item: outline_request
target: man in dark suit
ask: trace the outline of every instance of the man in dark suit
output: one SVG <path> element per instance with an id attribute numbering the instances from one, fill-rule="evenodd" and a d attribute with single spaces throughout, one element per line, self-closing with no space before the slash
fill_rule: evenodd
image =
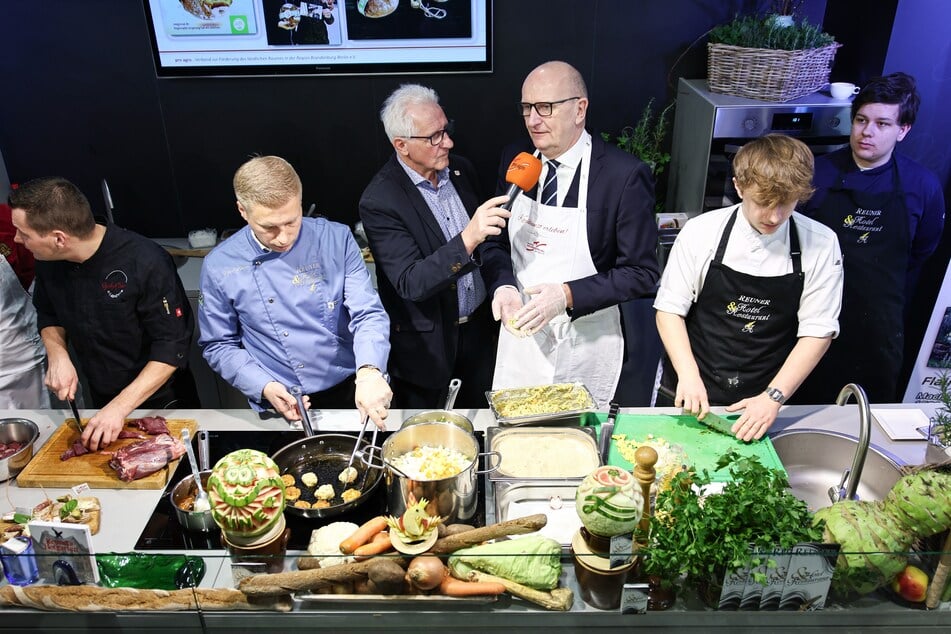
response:
<path id="1" fill-rule="evenodd" d="M 516 199 L 507 231 L 518 287 L 503 287 L 494 295 L 494 304 L 502 315 L 505 331 L 501 332 L 494 387 L 503 388 L 580 380 L 591 390 L 599 407 L 605 407 L 614 395 L 623 359 L 624 341 L 617 304 L 650 294 L 658 279 L 652 174 L 646 164 L 585 131 L 588 94 L 580 73 L 566 62 L 552 61 L 535 68 L 523 82 L 520 110 L 532 143 L 542 156 L 543 171 L 537 188 Z M 500 191 L 504 188 L 504 172 L 521 147 L 511 146 L 501 156 Z"/>
<path id="2" fill-rule="evenodd" d="M 497 207 L 508 199 L 498 195 L 478 207 L 477 179 L 471 162 L 452 153 L 452 123 L 446 117 L 433 90 L 419 85 L 403 85 L 388 97 L 381 111 L 381 119 L 395 152 L 367 186 L 360 200 L 359 211 L 375 262 L 380 296 L 391 321 L 389 370 L 396 408 L 443 408 L 451 377 L 463 381 L 456 403 L 463 408 L 485 407 L 484 391 L 491 387 L 497 336 L 488 298 L 500 284 L 514 284 L 511 262 L 503 246 L 494 238 L 499 235 L 510 212 Z"/>

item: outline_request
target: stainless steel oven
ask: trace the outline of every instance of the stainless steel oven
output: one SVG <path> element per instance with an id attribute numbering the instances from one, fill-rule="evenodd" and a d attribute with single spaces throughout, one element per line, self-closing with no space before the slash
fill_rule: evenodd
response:
<path id="1" fill-rule="evenodd" d="M 783 103 L 766 102 L 712 93 L 707 88 L 706 80 L 686 80 L 681 78 L 679 82 L 672 143 L 670 176 L 667 199 L 667 210 L 671 212 L 685 212 L 691 215 L 739 202 L 732 184 L 731 161 L 737 150 L 748 140 L 770 133 L 781 133 L 796 137 L 805 142 L 816 156 L 847 146 L 850 128 L 850 101 L 837 100 L 823 93 L 816 93 Z"/>

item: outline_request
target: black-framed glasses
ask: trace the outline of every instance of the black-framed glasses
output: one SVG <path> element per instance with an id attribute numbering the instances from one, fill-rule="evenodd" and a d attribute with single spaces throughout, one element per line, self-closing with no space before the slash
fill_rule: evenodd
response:
<path id="1" fill-rule="evenodd" d="M 454 121 L 449 119 L 446 125 L 442 130 L 440 130 L 428 136 L 409 136 L 404 138 L 415 139 L 427 139 L 432 146 L 438 146 L 443 140 L 445 134 L 452 135 L 454 132 Z"/>
<path id="2" fill-rule="evenodd" d="M 521 113 L 523 117 L 529 117 L 533 107 L 540 117 L 548 117 L 552 115 L 554 106 L 573 100 L 581 99 L 583 97 L 577 96 L 551 102 L 542 102 L 530 103 L 524 102 L 520 103 Z"/>

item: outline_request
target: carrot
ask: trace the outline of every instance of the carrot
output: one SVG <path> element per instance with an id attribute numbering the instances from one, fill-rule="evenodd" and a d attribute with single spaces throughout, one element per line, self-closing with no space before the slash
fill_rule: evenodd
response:
<path id="1" fill-rule="evenodd" d="M 339 548 L 342 554 L 352 554 L 355 549 L 367 543 L 377 534 L 387 528 L 387 521 L 386 517 L 381 515 L 373 518 L 363 524 L 351 535 L 340 543 Z"/>
<path id="2" fill-rule="evenodd" d="M 356 561 L 361 561 L 375 555 L 382 554 L 393 548 L 388 531 L 381 531 L 372 537 L 370 541 L 354 549 L 353 554 Z"/>
<path id="3" fill-rule="evenodd" d="M 439 586 L 439 592 L 444 595 L 454 597 L 461 597 L 485 595 L 498 595 L 505 592 L 505 588 L 502 584 L 494 582 L 474 582 L 459 580 L 447 574 L 443 579 Z"/>

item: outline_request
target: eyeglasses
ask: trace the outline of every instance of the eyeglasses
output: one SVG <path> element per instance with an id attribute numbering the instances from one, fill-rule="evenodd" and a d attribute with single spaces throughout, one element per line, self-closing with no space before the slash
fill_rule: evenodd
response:
<path id="1" fill-rule="evenodd" d="M 583 97 L 577 96 L 551 102 L 544 102 L 528 103 L 524 102 L 520 103 L 521 113 L 523 117 L 529 117 L 533 107 L 540 117 L 548 117 L 552 115 L 554 106 L 573 100 L 581 99 Z"/>
<path id="2" fill-rule="evenodd" d="M 444 128 L 428 136 L 409 136 L 403 138 L 414 139 L 427 139 L 432 146 L 438 146 L 443 140 L 445 134 L 452 135 L 454 132 L 454 120 L 449 120 Z"/>

